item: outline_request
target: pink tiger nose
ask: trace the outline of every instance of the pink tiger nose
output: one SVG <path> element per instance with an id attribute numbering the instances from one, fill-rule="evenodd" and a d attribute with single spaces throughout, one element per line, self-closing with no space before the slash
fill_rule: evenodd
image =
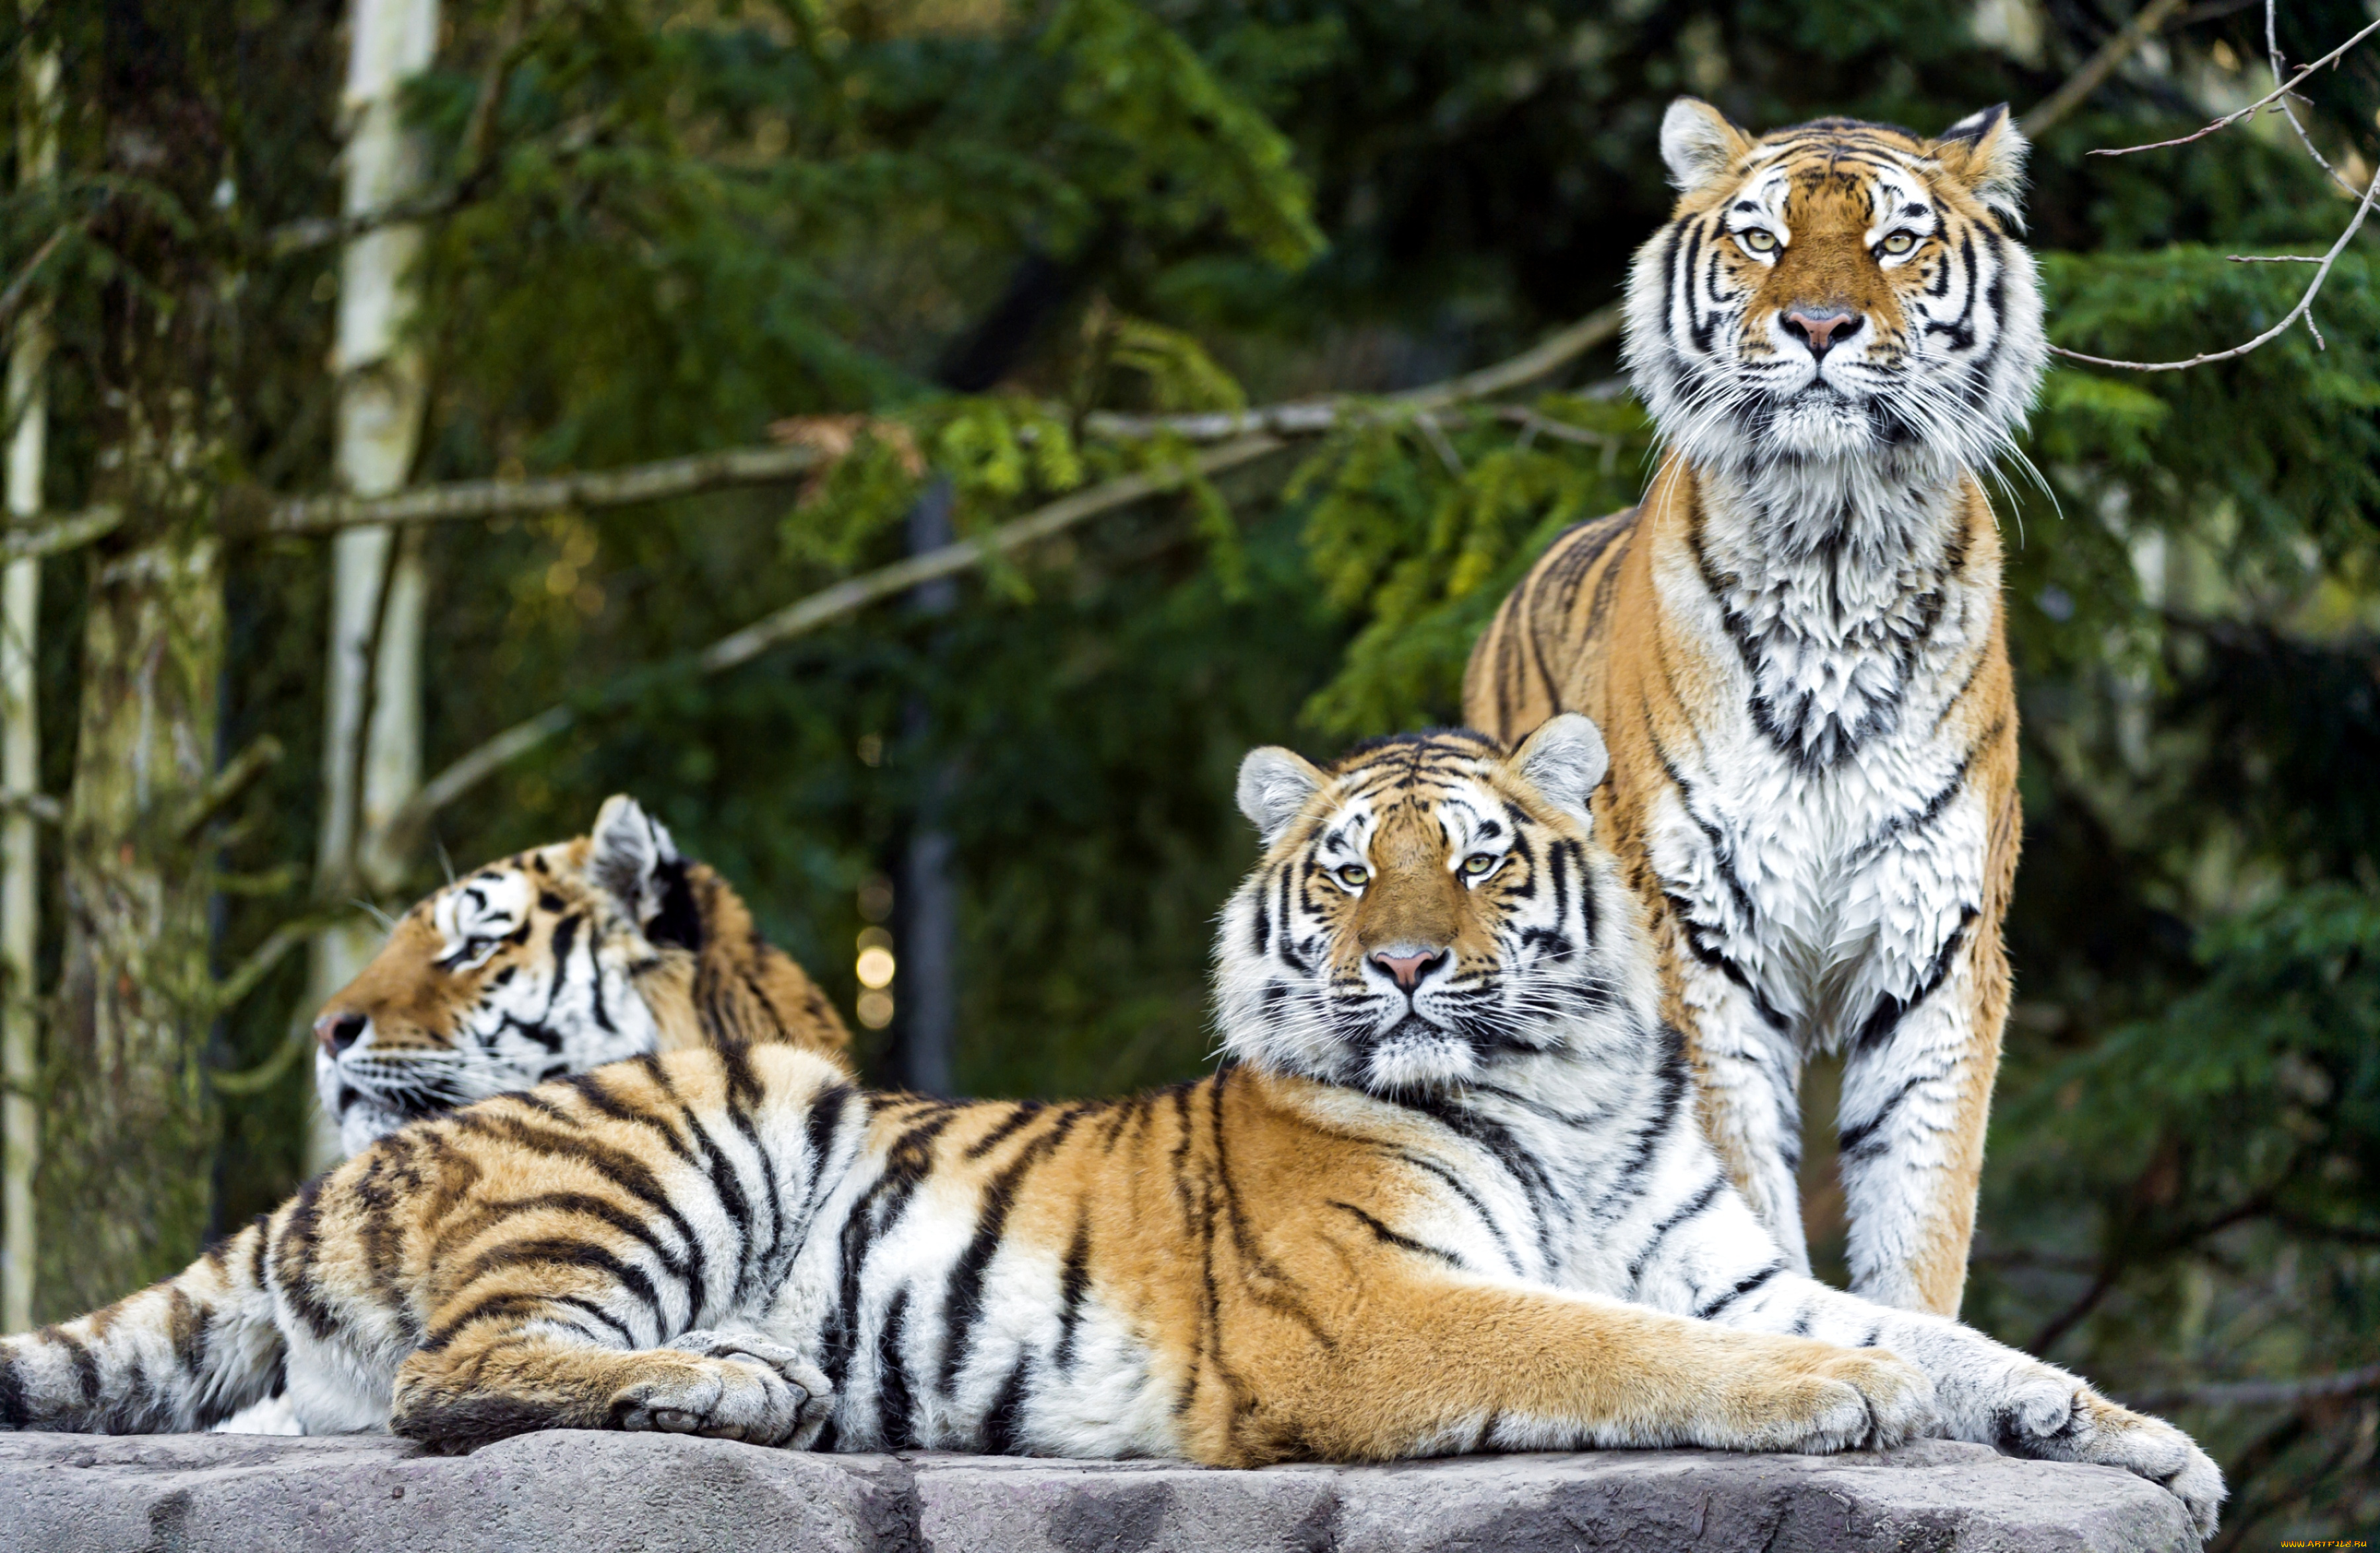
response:
<path id="1" fill-rule="evenodd" d="M 1823 358 L 1837 334 L 1847 338 L 1857 331 L 1862 316 L 1848 308 L 1793 308 L 1785 311 L 1784 321 L 1789 330 L 1803 338 L 1815 357 Z"/>
<path id="2" fill-rule="evenodd" d="M 1388 970 L 1401 989 L 1411 991 L 1418 986 L 1420 980 L 1446 960 L 1446 952 L 1442 950 L 1427 950 L 1401 954 L 1383 950 L 1374 952 L 1371 958 Z"/>

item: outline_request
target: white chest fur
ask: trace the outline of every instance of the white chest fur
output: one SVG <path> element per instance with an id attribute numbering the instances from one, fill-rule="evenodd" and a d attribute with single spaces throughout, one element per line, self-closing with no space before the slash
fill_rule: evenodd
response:
<path id="1" fill-rule="evenodd" d="M 1671 619 L 1685 624 L 1711 694 L 1694 710 L 1695 739 L 1664 752 L 1678 781 L 1656 804 L 1650 853 L 1701 954 L 1754 989 L 1764 1015 L 1804 1049 L 1849 1040 L 1883 1002 L 1912 998 L 1980 906 L 1985 844 L 1983 795 L 1966 782 L 1970 731 L 1948 713 L 1991 643 L 1998 578 L 1968 573 L 1958 542 L 1964 494 L 1953 479 L 1845 486 L 1828 481 L 1705 482 L 1701 543 L 1681 535 L 1656 551 L 1654 570 Z"/>

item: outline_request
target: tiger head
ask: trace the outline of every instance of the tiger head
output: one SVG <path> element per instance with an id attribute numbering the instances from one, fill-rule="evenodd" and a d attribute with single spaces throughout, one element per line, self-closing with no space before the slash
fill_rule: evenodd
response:
<path id="1" fill-rule="evenodd" d="M 2027 144 L 2002 105 L 1965 118 L 1930 140 L 1893 127 L 1828 117 L 1753 139 L 1706 103 L 1682 97 L 1670 104 L 1661 126 L 1660 151 L 1679 198 L 1672 219 L 1638 250 L 1629 285 L 1625 354 L 1633 382 L 1668 443 L 1698 467 L 1746 472 L 1789 467 L 1900 465 L 1912 477 L 1985 468 L 2012 443 L 2035 394 L 2046 352 L 2034 264 L 2016 240 Z"/>
<path id="2" fill-rule="evenodd" d="M 1216 950 L 1217 1008 L 1225 1050 L 1257 1065 L 1383 1093 L 1431 1090 L 1482 1079 L 1500 1063 L 1648 1027 L 1657 1016 L 1651 959 L 1633 904 L 1606 849 L 1593 838 L 1587 801 L 1609 766 L 1601 735 L 1586 717 L 1566 713 L 1545 723 L 1515 752 L 1475 732 L 1441 731 L 1375 741 L 1320 769 L 1283 747 L 1257 748 L 1243 761 L 1238 803 L 1264 838 L 1265 858 L 1225 907 Z"/>
<path id="3" fill-rule="evenodd" d="M 348 1153 L 416 1117 L 644 1052 L 739 1041 L 791 1040 L 832 1052 L 846 1046 L 849 1034 L 830 1001 L 791 959 L 759 938 L 746 905 L 710 868 L 681 857 L 667 830 L 625 795 L 604 803 L 590 834 L 516 855 L 460 878 L 410 909 L 367 967 L 323 1007 L 315 1022 L 317 1091 Z"/>

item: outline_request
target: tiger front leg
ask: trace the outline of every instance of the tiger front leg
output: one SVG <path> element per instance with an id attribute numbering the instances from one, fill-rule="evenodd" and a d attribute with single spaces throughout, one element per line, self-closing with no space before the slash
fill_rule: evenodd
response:
<path id="1" fill-rule="evenodd" d="M 1923 1373 L 1888 1353 L 1854 1351 L 1801 1338 L 1730 1330 L 1595 1296 L 1423 1274 L 1390 1288 L 1373 1287 L 1326 1347 L 1300 1342 L 1281 1328 L 1275 1359 L 1239 1371 L 1255 1394 L 1208 1414 L 1220 1432 L 1187 1441 L 1191 1453 L 1218 1465 L 1250 1465 L 1303 1455 L 1342 1460 L 1383 1460 L 1478 1450 L 1693 1446 L 1742 1450 L 1817 1452 L 1890 1447 L 1933 1428 L 1932 1389 Z"/>
<path id="2" fill-rule="evenodd" d="M 830 1383 L 799 1352 L 742 1332 L 696 1331 L 657 1349 L 618 1350 L 549 1329 L 504 1333 L 413 1354 L 397 1372 L 391 1431 L 446 1451 L 463 1451 L 515 1434 L 556 1427 L 689 1433 L 772 1446 L 794 1446 L 816 1438 L 832 1402 Z"/>
<path id="3" fill-rule="evenodd" d="M 1751 1206 L 1793 1272 L 1810 1272 L 1799 1184 L 1802 1142 L 1799 1089 L 1802 1055 L 1786 1023 L 1754 992 L 1695 957 L 1681 938 L 1672 981 L 1676 995 L 1669 1013 L 1684 1037 L 1703 1131 L 1732 1183 Z M 1693 925 L 1672 919 L 1669 931 L 1675 936 L 1694 933 Z"/>
<path id="4" fill-rule="evenodd" d="M 1840 1171 L 1850 1224 L 1848 1254 L 1853 1292 L 1879 1304 L 1954 1317 L 1961 1304 L 1974 1219 L 1990 1096 L 1996 1073 L 2010 977 L 1996 923 L 1975 919 L 1951 946 L 1943 975 L 1904 1006 L 1900 998 L 1885 997 L 1847 1048 L 1838 1122 Z"/>

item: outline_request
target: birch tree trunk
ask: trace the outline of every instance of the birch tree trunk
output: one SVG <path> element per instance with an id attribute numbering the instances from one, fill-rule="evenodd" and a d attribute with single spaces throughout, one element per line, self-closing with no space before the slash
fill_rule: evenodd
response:
<path id="1" fill-rule="evenodd" d="M 39 1109 L 32 1091 L 39 1079 L 38 1027 L 35 1016 L 39 841 L 31 812 L 19 805 L 0 820 L 0 1074 L 6 1086 L 0 1110 L 0 1219 L 6 1241 L 0 1244 L 0 1331 L 21 1331 L 32 1325 L 37 1236 L 34 1183 L 39 1157 Z M 9 562 L 0 576 L 0 785 L 14 795 L 32 795 L 39 786 L 37 680 L 40 559 Z M 7 445 L 6 504 L 11 518 L 25 520 L 42 511 L 46 440 L 46 367 L 51 343 L 47 303 L 39 297 L 29 304 L 15 328 L 6 376 L 6 414 L 14 430 Z M 55 166 L 58 60 L 55 48 L 40 48 L 25 55 L 18 147 L 20 184 L 34 185 L 51 178 Z"/>
<path id="2" fill-rule="evenodd" d="M 378 831 L 419 786 L 420 776 L 420 659 L 426 588 L 418 536 L 379 527 L 345 530 L 333 540 L 332 592 L 318 894 L 387 896 L 404 882 L 406 859 L 360 843 Z M 410 273 L 422 244 L 418 227 L 394 224 L 351 239 L 343 257 L 335 369 L 342 376 L 334 467 L 343 488 L 363 498 L 386 495 L 403 486 L 413 462 L 426 401 L 426 363 L 403 335 L 416 302 Z M 351 60 L 342 108 L 351 129 L 345 154 L 345 213 L 368 215 L 418 192 L 423 183 L 423 151 L 403 127 L 401 90 L 432 57 L 438 24 L 437 0 L 351 0 Z M 319 1005 L 354 977 L 379 946 L 380 933 L 365 923 L 350 922 L 319 934 L 312 948 L 310 1005 Z M 309 1169 L 322 1169 L 339 1158 L 336 1136 L 317 1107 L 310 1131 Z"/>

